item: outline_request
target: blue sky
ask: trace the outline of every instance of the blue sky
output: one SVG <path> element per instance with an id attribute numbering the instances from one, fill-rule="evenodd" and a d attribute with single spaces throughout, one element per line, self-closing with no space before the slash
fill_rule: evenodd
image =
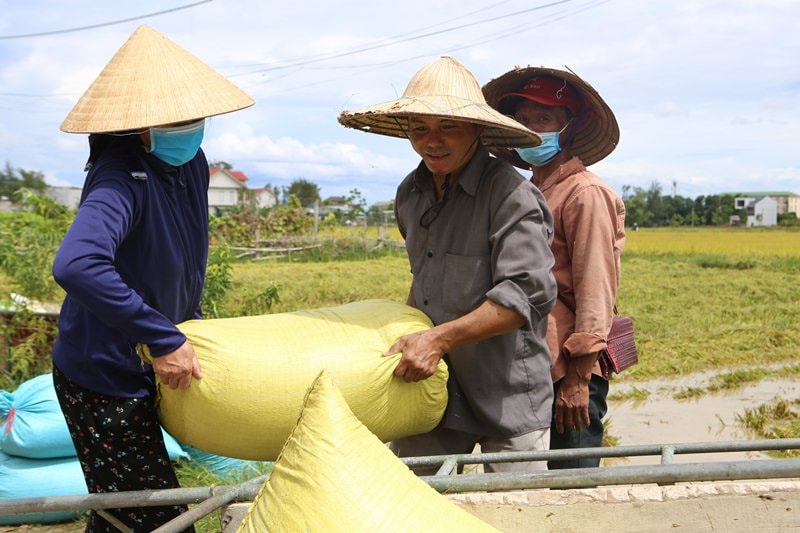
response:
<path id="1" fill-rule="evenodd" d="M 518 65 L 567 66 L 592 84 L 615 111 L 622 132 L 618 149 L 592 168 L 620 192 L 625 185 L 647 188 L 656 180 L 666 193 L 692 197 L 723 192 L 785 190 L 800 194 L 800 65 L 799 3 L 788 0 L 593 0 L 539 1 L 407 0 L 403 2 L 224 0 L 101 1 L 75 0 L 23 2 L 0 0 L 0 164 L 41 171 L 52 185 L 81 185 L 87 151 L 86 136 L 59 132 L 60 122 L 115 52 L 141 23 L 151 26 L 217 69 L 256 99 L 255 107 L 209 120 L 203 146 L 210 160 L 225 160 L 249 176 L 250 187 L 284 186 L 301 177 L 319 184 L 323 197 L 346 194 L 357 188 L 369 203 L 391 199 L 401 178 L 419 162 L 407 141 L 342 128 L 336 119 L 340 111 L 391 100 L 400 95 L 414 72 L 440 55 L 452 55 L 470 69 L 481 84 Z"/>

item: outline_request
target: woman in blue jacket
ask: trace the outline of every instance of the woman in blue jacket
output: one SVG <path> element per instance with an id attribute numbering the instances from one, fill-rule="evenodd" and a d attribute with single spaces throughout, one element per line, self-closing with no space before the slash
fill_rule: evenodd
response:
<path id="1" fill-rule="evenodd" d="M 175 324 L 202 316 L 200 307 L 208 249 L 208 165 L 201 147 L 205 118 L 253 105 L 250 97 L 191 54 L 148 26 L 140 26 L 111 60 L 64 120 L 60 129 L 70 133 L 88 133 L 90 151 L 79 210 L 58 251 L 53 266 L 53 276 L 67 293 L 59 316 L 59 334 L 53 350 L 53 375 L 56 390 L 90 493 L 175 488 L 179 485 L 165 448 L 155 406 L 155 378 L 170 388 L 185 388 L 203 375 L 193 349 Z M 184 506 L 113 509 L 91 514 L 85 531 L 118 531 L 120 523 L 133 531 L 152 531 L 186 510 Z M 145 345 L 153 360 L 152 366 L 143 362 L 138 352 Z"/>

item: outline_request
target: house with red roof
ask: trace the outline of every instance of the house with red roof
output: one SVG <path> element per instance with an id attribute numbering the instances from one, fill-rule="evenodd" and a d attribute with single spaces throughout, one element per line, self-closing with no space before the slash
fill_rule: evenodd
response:
<path id="1" fill-rule="evenodd" d="M 225 168 L 221 166 L 213 166 L 209 169 L 210 177 L 208 199 L 210 209 L 220 209 L 238 206 L 246 202 L 248 193 L 253 195 L 257 207 L 273 207 L 277 202 L 277 197 L 271 186 L 258 189 L 248 189 L 247 184 L 248 178 L 243 172 Z"/>
<path id="2" fill-rule="evenodd" d="M 226 208 L 235 207 L 249 202 L 252 197 L 257 208 L 269 208 L 277 205 L 277 192 L 269 185 L 262 188 L 249 189 L 247 185 L 248 178 L 243 172 L 231 169 L 224 165 L 213 165 L 209 167 L 210 180 L 208 194 L 209 211 L 218 213 Z M 44 194 L 70 209 L 77 209 L 83 187 L 58 187 L 46 188 Z M 0 211 L 9 210 L 13 207 L 11 201 L 0 198 Z M 8 203 L 8 207 L 3 206 Z"/>

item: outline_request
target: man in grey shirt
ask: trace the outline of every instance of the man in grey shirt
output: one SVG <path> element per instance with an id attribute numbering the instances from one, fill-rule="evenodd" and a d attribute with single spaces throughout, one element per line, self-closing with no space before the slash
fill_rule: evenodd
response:
<path id="1" fill-rule="evenodd" d="M 430 377 L 442 357 L 449 367 L 448 406 L 440 425 L 429 433 L 395 440 L 391 446 L 400 456 L 410 456 L 470 453 L 478 443 L 484 452 L 548 449 L 552 399 L 551 360 L 546 341 L 547 314 L 556 300 L 556 284 L 551 272 L 552 217 L 542 194 L 507 163 L 491 156 L 484 146 L 532 146 L 542 142 L 536 134 L 489 108 L 473 75 L 453 58 L 441 57 L 415 74 L 401 99 L 352 112 L 344 111 L 338 119 L 343 125 L 375 133 L 408 138 L 423 162 L 399 184 L 395 201 L 395 216 L 405 241 L 413 276 L 408 303 L 429 315 L 435 327 L 400 338 L 385 354 L 403 353 L 394 374 L 409 383 Z M 485 464 L 486 471 L 530 471 L 546 469 L 546 461 Z M 418 474 L 432 474 L 437 468 L 415 468 Z"/>

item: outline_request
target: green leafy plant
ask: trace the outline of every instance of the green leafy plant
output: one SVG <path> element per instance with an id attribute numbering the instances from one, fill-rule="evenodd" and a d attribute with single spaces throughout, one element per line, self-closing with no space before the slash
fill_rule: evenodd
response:
<path id="1" fill-rule="evenodd" d="M 19 384 L 35 376 L 50 372 L 52 368 L 50 355 L 57 331 L 56 318 L 52 316 L 38 315 L 22 307 L 11 313 L 0 316 L 0 389 L 9 390 L 15 390 Z"/>
<path id="2" fill-rule="evenodd" d="M 51 274 L 52 263 L 60 243 L 74 217 L 74 213 L 51 200 L 28 189 L 20 189 L 14 194 L 18 203 L 25 210 L 15 213 L 3 213 L 0 226 L 0 268 L 13 282 L 13 290 L 29 298 L 50 301 L 61 297 L 63 293 L 54 281 Z"/>
<path id="3" fill-rule="evenodd" d="M 270 281 L 262 290 L 251 295 L 248 291 L 245 295 L 244 300 L 239 310 L 238 315 L 243 316 L 250 316 L 266 314 L 270 312 L 275 304 L 280 302 L 280 298 L 279 287 L 274 281 Z"/>
<path id="4" fill-rule="evenodd" d="M 225 300 L 231 285 L 231 273 L 232 269 L 231 262 L 231 253 L 227 245 L 219 245 L 209 250 L 204 288 L 201 300 L 201 306 L 205 318 L 218 318 L 224 316 Z"/>

